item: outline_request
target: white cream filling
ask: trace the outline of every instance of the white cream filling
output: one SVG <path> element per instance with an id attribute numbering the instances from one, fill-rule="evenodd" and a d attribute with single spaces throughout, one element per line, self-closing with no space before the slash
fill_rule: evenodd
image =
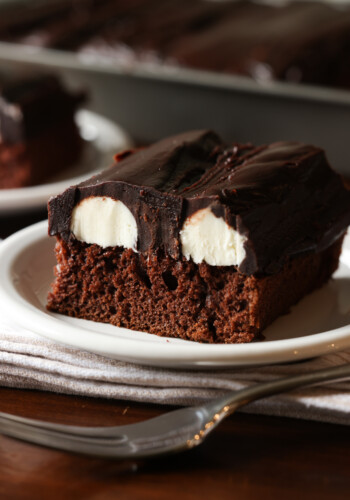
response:
<path id="1" fill-rule="evenodd" d="M 97 244 L 102 247 L 119 246 L 132 249 L 136 251 L 138 233 L 136 221 L 130 210 L 121 202 L 108 197 L 90 197 L 83 200 L 74 208 L 72 213 L 70 230 L 78 240 L 82 241 L 89 244 Z"/>
<path id="2" fill-rule="evenodd" d="M 180 239 L 182 246 L 182 252 L 186 259 L 191 259 L 197 264 L 204 262 L 213 266 L 223 266 L 240 265 L 244 259 L 246 254 L 244 247 L 244 243 L 247 238 L 228 225 L 222 217 L 216 217 L 209 207 L 204 209 L 199 210 L 185 220 L 182 230 L 180 232 Z"/>

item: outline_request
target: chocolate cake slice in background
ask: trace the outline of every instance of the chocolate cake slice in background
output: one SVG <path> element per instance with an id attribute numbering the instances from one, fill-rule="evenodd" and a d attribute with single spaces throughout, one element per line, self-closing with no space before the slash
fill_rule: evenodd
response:
<path id="1" fill-rule="evenodd" d="M 77 108 L 85 99 L 85 95 L 81 93 L 74 94 L 66 91 L 59 79 L 51 75 L 17 77 L 0 84 L 0 189 L 13 188 L 34 185 L 46 180 L 64 170 L 79 160 L 83 144 L 74 117 Z"/>
<path id="2" fill-rule="evenodd" d="M 350 193 L 344 188 L 341 178 L 330 167 L 322 150 L 313 146 L 289 142 L 281 142 L 259 147 L 249 145 L 226 145 L 215 133 L 208 131 L 193 131 L 163 140 L 149 147 L 117 156 L 115 165 L 89 180 L 70 188 L 49 201 L 49 234 L 57 237 L 56 254 L 57 258 L 56 279 L 48 298 L 48 309 L 64 314 L 157 334 L 203 342 L 240 343 L 259 339 L 263 329 L 305 295 L 326 282 L 337 267 L 343 238 L 350 221 Z"/>

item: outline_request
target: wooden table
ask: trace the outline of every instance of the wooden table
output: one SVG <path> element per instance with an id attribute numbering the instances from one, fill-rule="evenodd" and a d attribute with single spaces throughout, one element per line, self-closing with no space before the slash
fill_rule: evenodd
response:
<path id="1" fill-rule="evenodd" d="M 217 499 L 292 500 L 307 499 L 350 499 L 350 427 L 332 425 L 281 418 L 236 414 L 224 421 L 218 429 L 202 446 L 182 454 L 147 461 L 121 462 L 80 456 L 42 448 L 0 436 L 0 500 L 15 499 L 96 499 L 143 499 L 147 500 L 168 499 Z M 56 422 L 80 425 L 119 425 L 143 420 L 160 414 L 169 408 L 139 404 L 129 402 L 66 396 L 34 391 L 0 388 L 0 411 Z M 5 237 L 21 227 L 46 217 L 43 211 L 30 216 L 0 218 L 0 237 Z"/>

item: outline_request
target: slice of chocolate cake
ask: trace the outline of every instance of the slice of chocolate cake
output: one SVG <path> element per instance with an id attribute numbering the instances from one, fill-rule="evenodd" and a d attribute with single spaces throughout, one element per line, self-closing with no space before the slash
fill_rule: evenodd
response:
<path id="1" fill-rule="evenodd" d="M 161 335 L 204 342 L 233 343 L 247 342 L 257 339 L 264 328 L 306 294 L 325 283 L 337 267 L 343 237 L 350 220 L 350 193 L 344 187 L 340 178 L 329 166 L 323 151 L 316 147 L 297 143 L 281 142 L 259 147 L 249 145 L 225 145 L 215 133 L 208 131 L 194 131 L 163 140 L 147 148 L 117 156 L 115 165 L 89 180 L 70 188 L 49 201 L 49 234 L 57 237 L 56 254 L 57 258 L 56 279 L 48 299 L 48 309 L 60 313 Z"/>
<path id="2" fill-rule="evenodd" d="M 84 99 L 84 93 L 72 94 L 66 91 L 59 80 L 50 74 L 40 76 L 16 78 L 0 85 L 0 189 L 29 186 L 37 184 L 57 174 L 79 160 L 82 148 L 82 141 L 73 117 L 78 106 Z"/>

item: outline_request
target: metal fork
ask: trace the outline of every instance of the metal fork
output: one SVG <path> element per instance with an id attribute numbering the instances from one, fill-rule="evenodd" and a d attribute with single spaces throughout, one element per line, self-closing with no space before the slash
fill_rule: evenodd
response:
<path id="1" fill-rule="evenodd" d="M 343 379 L 350 377 L 350 365 L 343 365 L 338 367 L 316 371 L 311 373 L 284 378 L 270 382 L 257 384 L 253 386 L 216 399 L 205 405 L 175 410 L 143 422 L 129 425 L 112 427 L 84 427 L 54 424 L 20 417 L 0 412 L 0 433 L 12 437 L 47 447 L 83 454 L 121 459 L 142 458 L 177 452 L 199 445 L 218 425 L 221 421 L 240 407 L 259 399 L 303 386 Z"/>

